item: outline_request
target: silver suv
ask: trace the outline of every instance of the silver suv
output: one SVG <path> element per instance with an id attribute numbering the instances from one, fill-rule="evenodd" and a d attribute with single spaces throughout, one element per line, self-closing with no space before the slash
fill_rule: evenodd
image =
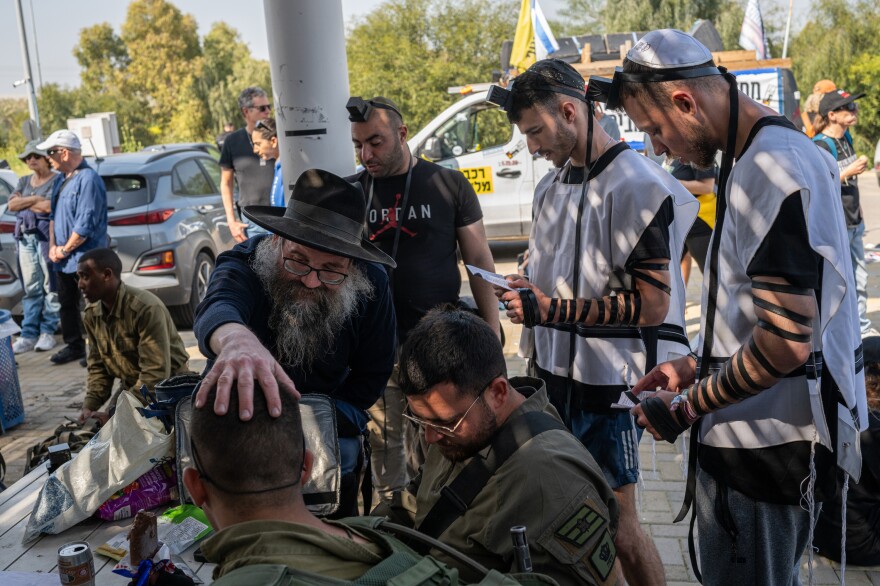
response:
<path id="1" fill-rule="evenodd" d="M 111 246 L 122 260 L 124 283 L 153 292 L 167 305 L 177 325 L 183 328 L 191 327 L 196 306 L 204 297 L 217 255 L 233 246 L 234 242 L 228 229 L 219 189 L 221 172 L 217 161 L 202 150 L 183 148 L 169 148 L 165 150 L 112 155 L 99 160 L 89 159 L 89 164 L 101 175 L 107 189 L 108 225 Z M 12 235 L 15 217 L 7 211 L 0 219 L 0 259 L 13 267 L 17 266 Z M 15 306 L 21 298 L 16 299 L 6 301 Z"/>

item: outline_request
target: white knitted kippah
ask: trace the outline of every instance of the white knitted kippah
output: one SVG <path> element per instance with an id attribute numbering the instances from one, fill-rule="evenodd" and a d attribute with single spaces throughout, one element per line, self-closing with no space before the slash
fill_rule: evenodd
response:
<path id="1" fill-rule="evenodd" d="M 692 67 L 706 63 L 712 60 L 712 53 L 695 38 L 682 31 L 673 29 L 660 29 L 648 33 L 639 40 L 627 53 L 627 58 L 632 62 L 655 69 L 668 69 Z"/>

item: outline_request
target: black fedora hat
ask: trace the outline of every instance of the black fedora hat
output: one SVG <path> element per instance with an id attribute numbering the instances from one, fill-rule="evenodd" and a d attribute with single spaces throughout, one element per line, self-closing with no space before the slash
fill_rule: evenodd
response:
<path id="1" fill-rule="evenodd" d="M 394 260 L 368 241 L 365 235 L 366 202 L 363 190 L 359 183 L 351 183 L 340 177 L 322 169 L 311 169 L 304 172 L 296 181 L 291 198 L 286 209 L 276 206 L 244 206 L 243 211 L 244 215 L 258 225 L 286 239 L 326 252 L 349 258 L 379 263 L 393 268 L 397 265 Z"/>

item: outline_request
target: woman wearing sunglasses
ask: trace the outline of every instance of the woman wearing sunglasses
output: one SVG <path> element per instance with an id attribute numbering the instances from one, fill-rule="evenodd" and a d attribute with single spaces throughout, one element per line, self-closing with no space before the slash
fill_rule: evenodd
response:
<path id="1" fill-rule="evenodd" d="M 14 234 L 24 291 L 22 328 L 21 335 L 13 345 L 14 354 L 32 351 L 50 351 L 57 344 L 54 335 L 60 320 L 60 306 L 55 290 L 53 274 L 48 268 L 49 233 L 51 202 L 60 186 L 63 176 L 53 170 L 46 152 L 36 148 L 38 141 L 30 141 L 19 157 L 33 173 L 22 178 L 8 200 L 8 211 L 17 213 Z"/>
<path id="2" fill-rule="evenodd" d="M 254 147 L 254 151 L 263 161 L 275 161 L 274 176 L 271 191 L 270 201 L 273 206 L 285 207 L 284 190 L 278 141 L 276 122 L 272 117 L 256 122 L 252 136 L 252 140 Z"/>
<path id="3" fill-rule="evenodd" d="M 859 312 L 859 321 L 862 337 L 878 334 L 867 317 L 867 273 L 863 241 L 865 226 L 860 201 L 858 182 L 858 176 L 867 169 L 868 157 L 856 155 L 849 129 L 858 122 L 858 106 L 856 102 L 865 93 L 849 94 L 841 89 L 824 94 L 819 105 L 819 116 L 815 124 L 816 135 L 812 139 L 821 148 L 828 151 L 837 161 L 840 173 L 842 203 L 846 222 L 856 286 Z"/>

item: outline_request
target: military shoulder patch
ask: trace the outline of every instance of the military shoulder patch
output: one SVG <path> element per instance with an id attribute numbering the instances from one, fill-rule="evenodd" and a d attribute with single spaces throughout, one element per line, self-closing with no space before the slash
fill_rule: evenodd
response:
<path id="1" fill-rule="evenodd" d="M 558 537 L 574 545 L 579 548 L 588 542 L 606 523 L 606 519 L 595 510 L 586 504 L 584 504 L 570 517 L 569 517 L 555 533 Z"/>
<path id="2" fill-rule="evenodd" d="M 616 556 L 616 549 L 612 539 L 608 531 L 605 531 L 590 556 L 590 562 L 603 581 L 607 579 L 613 567 Z"/>

